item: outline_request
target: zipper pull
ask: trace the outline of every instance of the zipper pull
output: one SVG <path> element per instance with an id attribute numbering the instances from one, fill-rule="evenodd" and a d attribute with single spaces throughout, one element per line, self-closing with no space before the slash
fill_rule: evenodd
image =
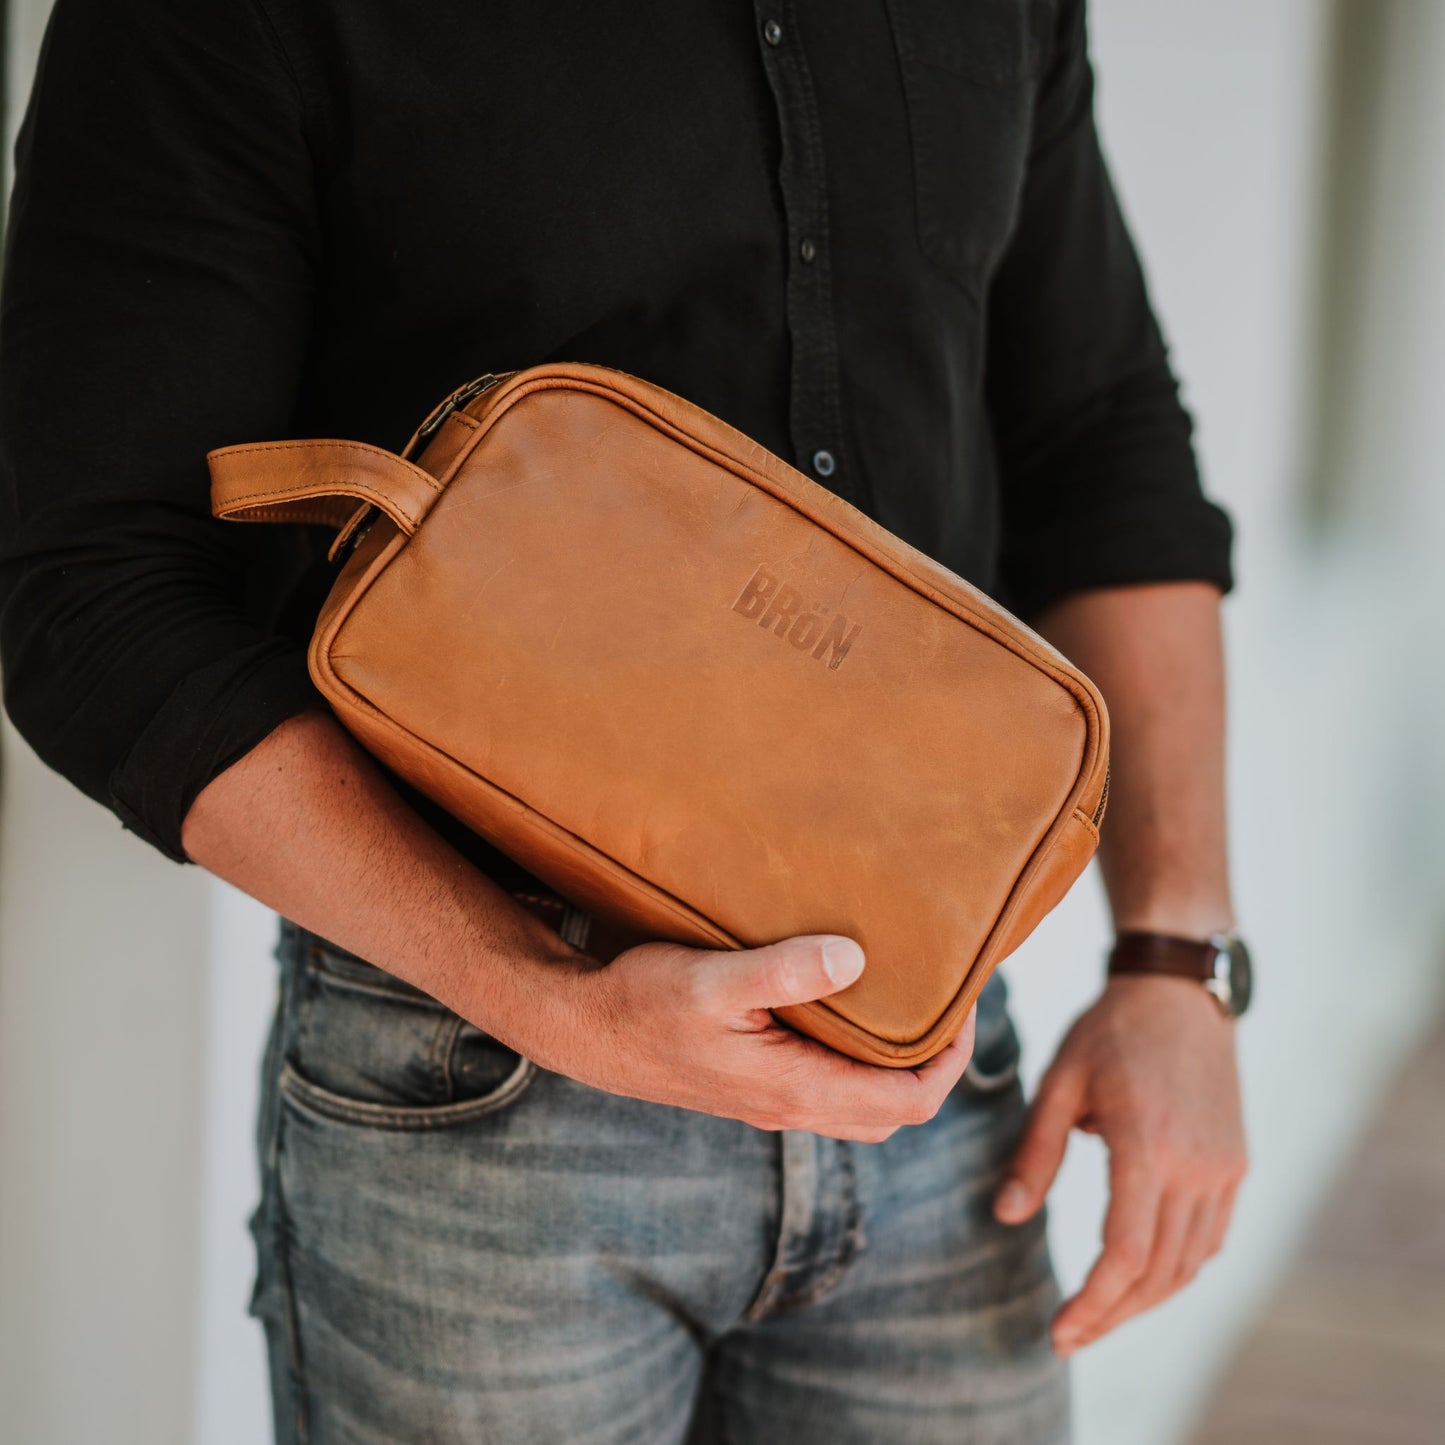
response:
<path id="1" fill-rule="evenodd" d="M 1106 774 L 1099 799 L 1091 820 L 1096 828 L 1100 826 L 1108 804 L 1111 776 L 1111 764 L 1106 764 Z"/>
<path id="2" fill-rule="evenodd" d="M 506 372 L 498 374 L 487 373 L 472 380 L 456 390 L 432 411 L 419 427 L 412 444 L 403 455 L 410 457 L 413 451 L 421 447 L 442 425 L 450 415 L 476 397 L 516 373 Z"/>
<path id="3" fill-rule="evenodd" d="M 428 415 L 400 455 L 409 460 L 435 433 L 450 415 L 476 397 L 517 373 L 513 370 L 501 373 L 485 373 L 455 390 Z M 339 566 L 344 563 L 366 535 L 375 519 L 377 510 L 374 506 L 361 511 L 337 535 L 328 551 L 328 560 Z"/>

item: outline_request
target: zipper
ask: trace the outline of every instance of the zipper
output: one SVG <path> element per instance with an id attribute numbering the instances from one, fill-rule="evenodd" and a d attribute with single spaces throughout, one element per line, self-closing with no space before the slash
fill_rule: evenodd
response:
<path id="1" fill-rule="evenodd" d="M 480 395 L 516 373 L 506 372 L 498 374 L 487 373 L 475 378 L 456 390 L 429 414 L 418 430 L 413 447 L 418 450 L 443 424 L 450 415 Z M 409 456 L 412 449 L 408 449 Z"/>
<path id="2" fill-rule="evenodd" d="M 327 559 L 338 569 L 343 566 L 364 539 L 374 523 L 380 510 L 372 504 L 362 515 L 359 521 L 354 525 L 349 524 L 339 532 L 328 550 Z"/>
<path id="3" fill-rule="evenodd" d="M 475 398 L 517 373 L 509 371 L 501 373 L 486 373 L 468 382 L 454 391 L 428 415 L 419 428 L 412 442 L 400 455 L 407 460 L 430 439 L 451 414 Z M 329 550 L 328 559 L 339 567 L 347 560 L 364 538 L 375 520 L 377 508 L 373 507 L 351 531 L 339 534 Z"/>
<path id="4" fill-rule="evenodd" d="M 1106 774 L 1100 798 L 1093 815 L 1092 820 L 1093 825 L 1097 828 L 1104 814 L 1108 799 L 1111 775 L 1111 766 L 1106 764 Z"/>

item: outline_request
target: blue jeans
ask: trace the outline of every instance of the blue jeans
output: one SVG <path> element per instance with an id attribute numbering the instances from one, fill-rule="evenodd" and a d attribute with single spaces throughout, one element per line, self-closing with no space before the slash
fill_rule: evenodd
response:
<path id="1" fill-rule="evenodd" d="M 998 982 L 981 1001 L 975 1061 L 935 1119 L 869 1146 L 741 1123 L 605 1094 L 538 1068 L 421 993 L 289 922 L 281 924 L 282 993 L 264 1067 L 259 1139 L 264 1194 L 252 1222 L 260 1263 L 252 1308 L 267 1330 L 278 1442 L 318 1445 L 550 1445 L 815 1445 L 1059 1445 L 1068 1438 L 1067 1371 L 1048 1346 L 1047 1325 L 1058 1298 L 1041 1219 L 1010 1229 L 992 1220 L 989 1202 L 1024 1115 L 1016 1039 Z"/>

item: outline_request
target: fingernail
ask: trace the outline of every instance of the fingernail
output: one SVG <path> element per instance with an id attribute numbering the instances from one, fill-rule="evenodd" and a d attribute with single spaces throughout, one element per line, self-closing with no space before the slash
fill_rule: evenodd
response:
<path id="1" fill-rule="evenodd" d="M 1061 1354 L 1071 1353 L 1078 1345 L 1080 1337 L 1076 1331 L 1070 1330 L 1061 1330 L 1054 1335 L 1053 1340 L 1055 1351 Z"/>
<path id="2" fill-rule="evenodd" d="M 822 952 L 824 970 L 831 982 L 840 987 L 850 984 L 860 976 L 864 966 L 863 952 L 856 942 L 845 937 L 835 937 L 823 945 Z"/>
<path id="3" fill-rule="evenodd" d="M 1022 1217 L 1028 1206 L 1030 1196 L 1025 1186 L 1019 1180 L 1010 1180 L 1001 1189 L 995 1201 L 995 1215 L 1004 1220 Z"/>

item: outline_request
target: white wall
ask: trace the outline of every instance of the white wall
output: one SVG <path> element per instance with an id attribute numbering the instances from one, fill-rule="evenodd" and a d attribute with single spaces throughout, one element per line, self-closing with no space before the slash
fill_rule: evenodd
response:
<path id="1" fill-rule="evenodd" d="M 1313 399 L 1319 158 L 1329 7 L 1306 0 L 1094 0 L 1103 132 L 1195 413 L 1208 483 L 1238 521 L 1240 590 L 1229 606 L 1233 738 L 1231 798 L 1237 898 L 1262 971 L 1258 1008 L 1241 1032 L 1254 1166 L 1229 1250 L 1185 1296 L 1084 1354 L 1077 1369 L 1079 1445 L 1169 1445 L 1296 1240 L 1317 1196 L 1389 1073 L 1439 1003 L 1444 770 L 1437 740 L 1443 685 L 1414 660 L 1439 654 L 1423 624 L 1443 614 L 1431 554 L 1441 544 L 1445 502 L 1433 462 L 1434 401 L 1445 373 L 1445 287 L 1430 263 L 1445 252 L 1445 152 L 1421 138 L 1445 133 L 1430 77 L 1445 61 L 1445 9 L 1426 0 L 1386 0 L 1392 80 L 1364 254 L 1365 319 L 1350 339 L 1360 358 L 1344 440 L 1357 500 L 1341 534 L 1306 544 L 1300 519 Z M 58 1445 L 253 1445 L 267 1433 L 260 1337 L 243 1313 L 253 1262 L 243 1223 L 255 1196 L 250 1131 L 260 1038 L 273 995 L 270 916 L 231 890 L 159 860 L 47 774 L 9 733 L 0 840 L 0 1403 L 6 1438 Z M 1010 968 L 1032 1072 L 1096 985 L 1107 923 L 1092 879 L 1048 921 Z M 1053 1202 L 1055 1252 L 1067 1285 L 1077 1284 L 1093 1254 L 1103 1202 L 1101 1153 L 1078 1139 Z M 35 36 L 44 0 L 13 5 L 22 42 Z M 17 110 L 32 60 L 15 58 Z"/>
<path id="2" fill-rule="evenodd" d="M 197 870 L 187 878 L 39 764 L 7 727 L 0 830 L 0 1440 L 24 1445 L 179 1445 L 190 1439 L 201 1137 L 202 1037 L 209 888 Z"/>

